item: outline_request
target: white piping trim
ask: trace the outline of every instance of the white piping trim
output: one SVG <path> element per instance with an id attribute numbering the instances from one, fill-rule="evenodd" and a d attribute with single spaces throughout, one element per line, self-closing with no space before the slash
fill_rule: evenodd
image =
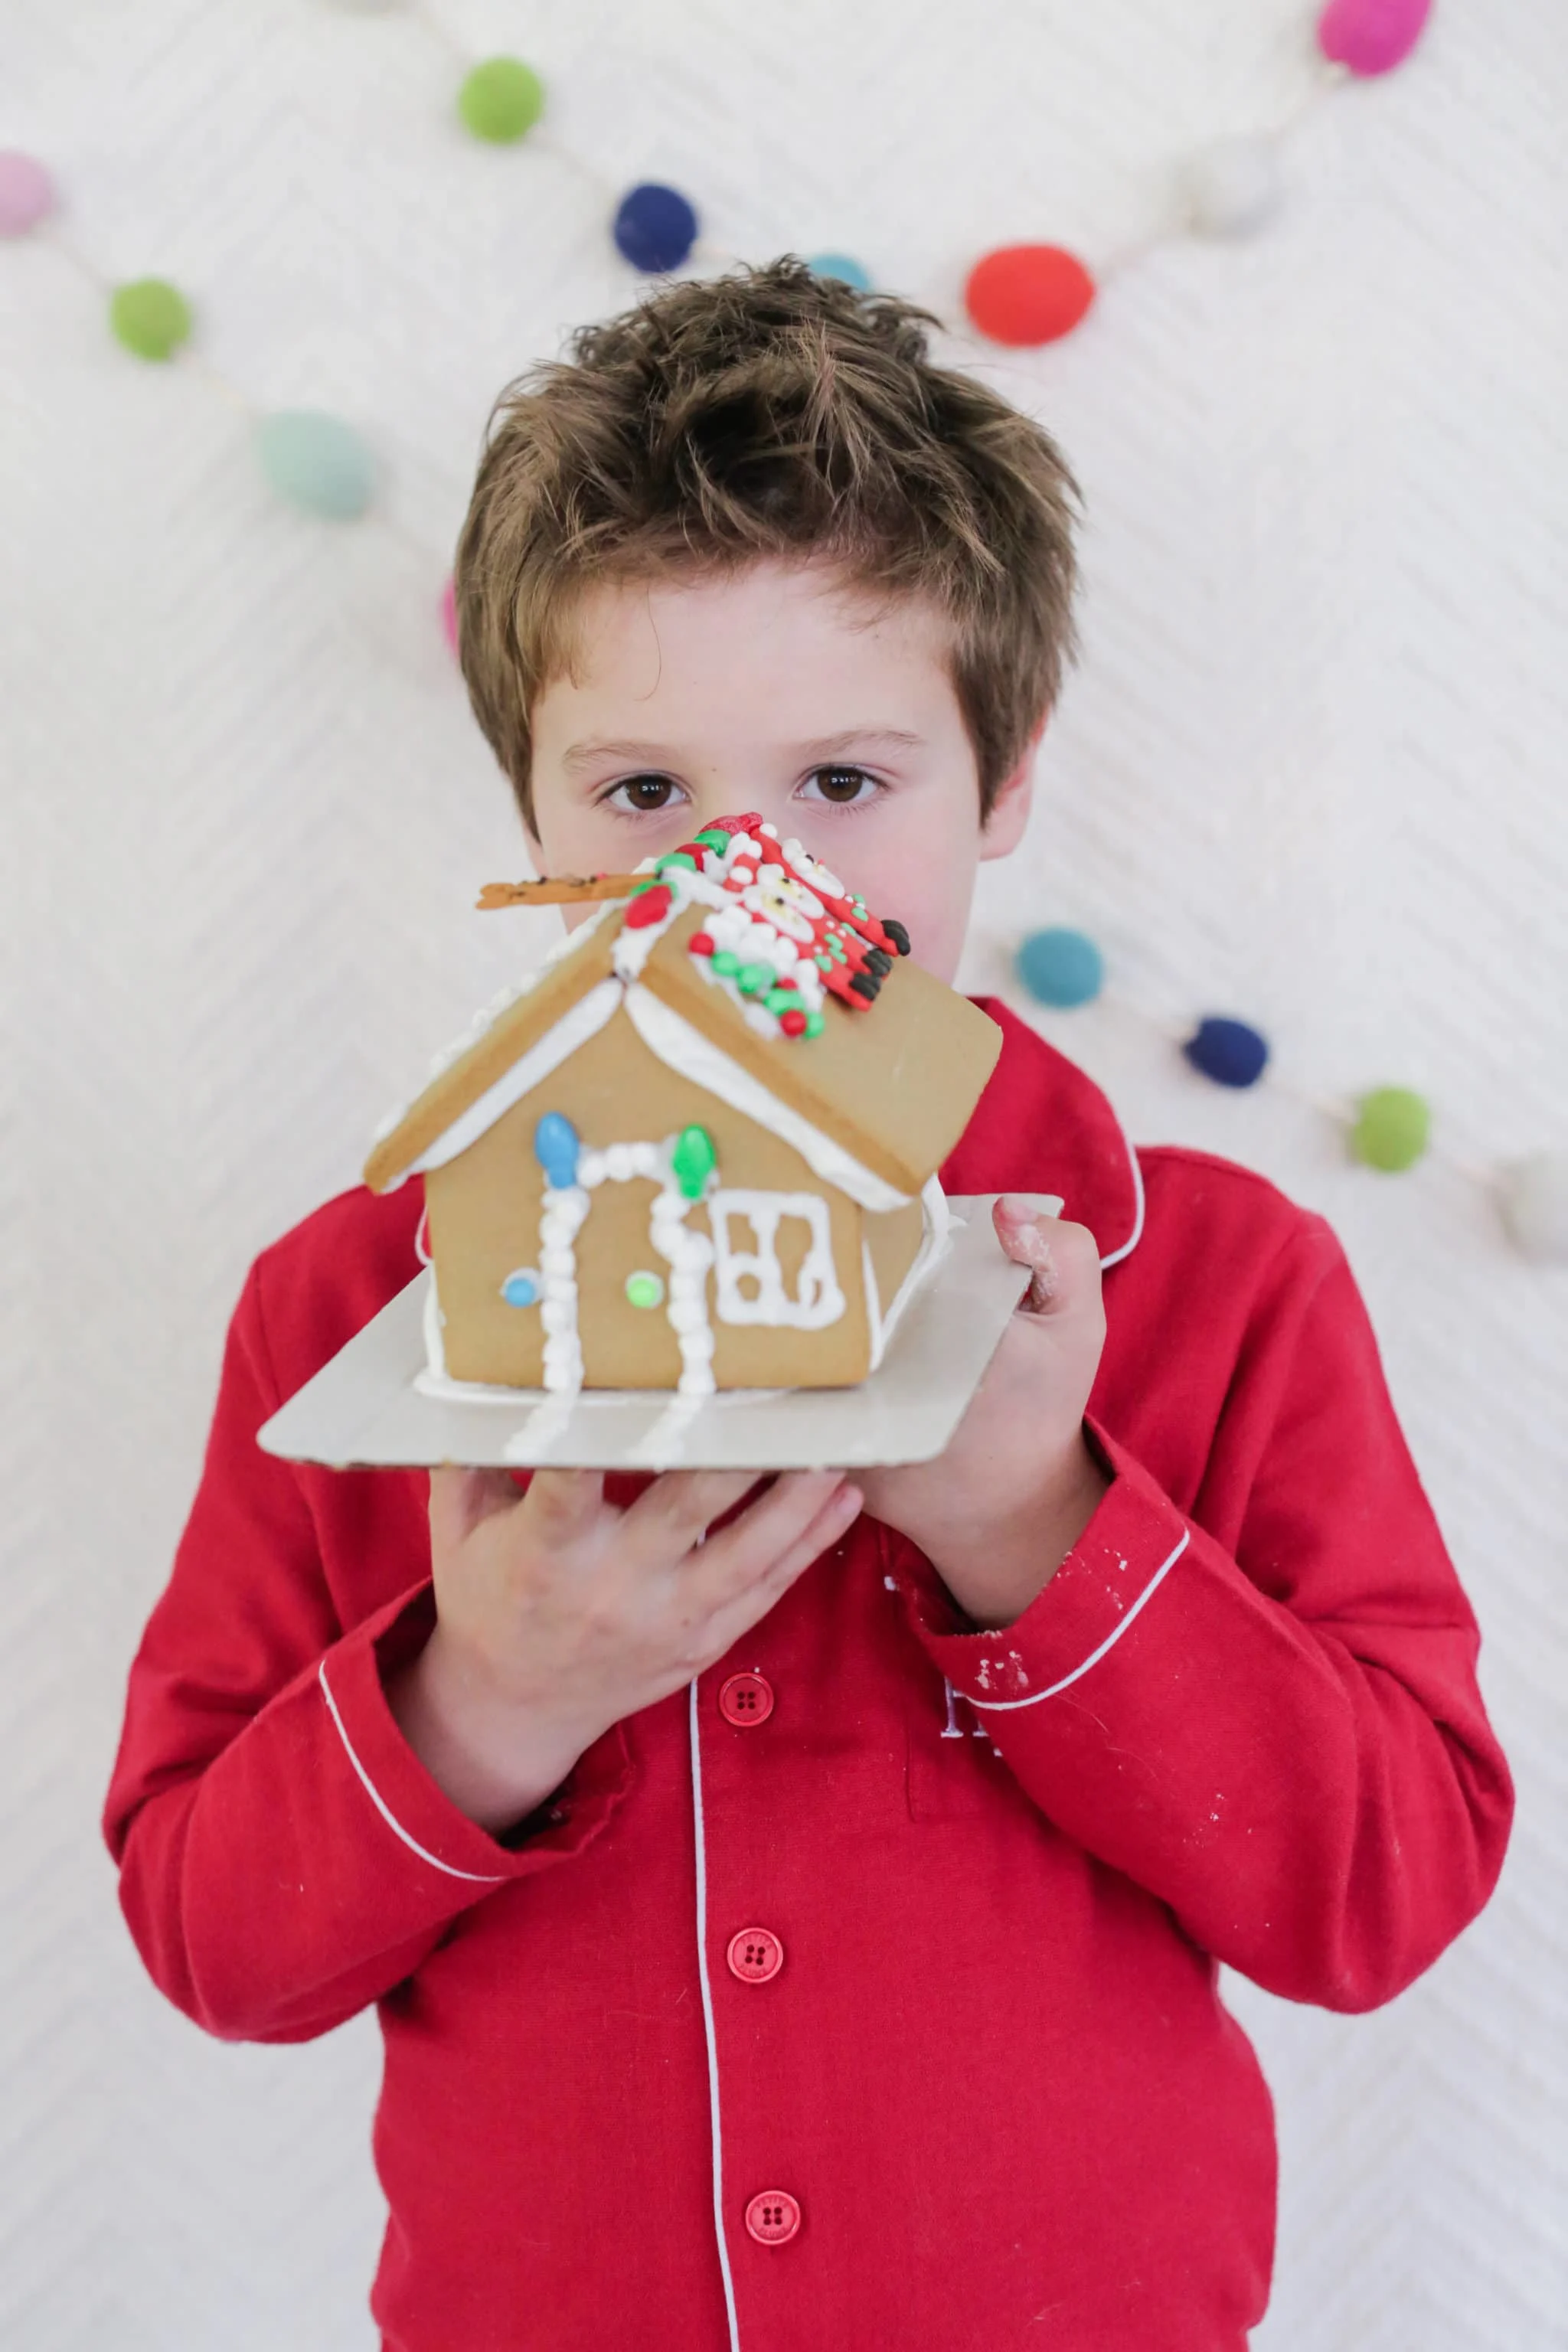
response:
<path id="1" fill-rule="evenodd" d="M 714 2218 L 717 2246 L 726 2305 L 730 2352 L 741 2352 L 738 2322 L 723 2220 L 720 2101 L 716 2041 L 706 1950 L 706 1884 L 704 1824 L 702 1809 L 699 1727 L 699 1685 L 696 1677 L 689 1684 L 689 1732 L 694 1819 L 697 1954 L 704 2021 L 710 2089 Z"/>
<path id="2" fill-rule="evenodd" d="M 1112 1107 L 1108 1105 L 1127 1154 L 1133 1182 L 1136 1204 L 1134 1226 L 1130 1237 L 1119 1249 L 1100 1258 L 1101 1271 L 1107 1270 L 1131 1255 L 1142 1237 L 1145 1221 L 1145 1196 L 1140 1164 L 1135 1148 L 1130 1142 Z"/>
<path id="3" fill-rule="evenodd" d="M 392 1813 L 374 1784 L 353 1747 L 327 1681 L 323 1661 L 319 1664 L 318 1678 L 329 1710 L 348 1759 L 377 1810 L 398 1838 L 426 1864 L 454 1878 L 481 1885 L 499 1885 L 505 1882 L 500 1875 L 469 1873 L 445 1863 L 419 1844 Z"/>
<path id="4" fill-rule="evenodd" d="M 462 1153 L 511 1108 L 605 1026 L 619 1009 L 623 993 L 620 981 L 608 976 L 572 1004 L 537 1042 L 510 1063 L 497 1080 L 461 1112 L 406 1170 L 405 1174 L 435 1171 Z"/>
<path id="5" fill-rule="evenodd" d="M 1057 1684 L 1028 1697 L 1009 1702 L 994 1702 L 976 1699 L 965 1691 L 964 1695 L 972 1707 L 987 1711 L 1008 1711 L 1033 1705 L 1057 1695 L 1077 1681 L 1101 1659 L 1131 1625 L 1172 1567 L 1188 1546 L 1191 1530 L 1187 1530 L 1141 1594 L 1107 1637 L 1080 1665 Z"/>

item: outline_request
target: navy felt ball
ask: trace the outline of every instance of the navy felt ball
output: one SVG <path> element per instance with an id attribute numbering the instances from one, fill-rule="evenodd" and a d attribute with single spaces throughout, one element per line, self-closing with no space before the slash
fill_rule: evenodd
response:
<path id="1" fill-rule="evenodd" d="M 1239 1088 L 1250 1087 L 1261 1076 L 1268 1058 L 1268 1045 L 1259 1033 L 1244 1023 L 1225 1017 L 1205 1017 L 1183 1050 L 1193 1066 L 1218 1084 Z"/>
<path id="2" fill-rule="evenodd" d="M 698 218 L 692 205 L 678 191 L 663 184 L 651 183 L 636 185 L 621 199 L 612 228 L 616 245 L 626 259 L 639 270 L 651 274 L 675 270 L 687 257 L 698 236 Z"/>
<path id="3" fill-rule="evenodd" d="M 1025 940 L 1016 953 L 1016 968 L 1023 985 L 1039 1003 L 1068 1009 L 1089 1003 L 1099 994 L 1103 982 L 1103 966 L 1100 950 L 1087 935 L 1066 927 L 1054 927 L 1036 932 Z"/>

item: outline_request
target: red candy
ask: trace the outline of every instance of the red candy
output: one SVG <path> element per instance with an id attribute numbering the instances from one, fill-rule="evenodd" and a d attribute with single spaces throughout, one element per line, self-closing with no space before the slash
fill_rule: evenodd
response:
<path id="1" fill-rule="evenodd" d="M 689 952 L 700 957 L 710 957 L 715 951 L 715 941 L 706 931 L 699 931 L 692 936 L 688 944 Z"/>
<path id="2" fill-rule="evenodd" d="M 630 929 L 646 928 L 663 920 L 670 911 L 672 894 L 668 885 L 660 884 L 632 898 L 627 907 L 624 919 L 625 927 Z"/>
<path id="3" fill-rule="evenodd" d="M 803 1034 L 807 1025 L 807 1017 L 805 1012 L 797 1009 L 790 1009 L 784 1012 L 778 1016 L 780 1028 L 786 1036 L 794 1037 Z"/>

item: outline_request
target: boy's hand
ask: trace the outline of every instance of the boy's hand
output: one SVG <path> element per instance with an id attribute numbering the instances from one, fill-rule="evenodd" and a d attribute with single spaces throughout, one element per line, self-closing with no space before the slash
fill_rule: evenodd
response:
<path id="1" fill-rule="evenodd" d="M 522 1495 L 506 1472 L 445 1468 L 431 1471 L 429 1516 L 437 1624 L 424 1652 L 388 1685 L 388 1700 L 407 1740 L 453 1801 L 483 1827 L 497 1831 L 524 1817 L 560 1782 L 581 1753 L 611 1725 L 671 1694 L 724 1654 L 814 1559 L 840 1538 L 861 1507 L 861 1494 L 837 1472 L 788 1474 L 771 1481 L 748 1507 L 710 1538 L 706 1530 L 758 1485 L 756 1474 L 678 1473 L 660 1476 L 626 1510 L 606 1503 L 598 1473 L 539 1470 Z"/>
<path id="2" fill-rule="evenodd" d="M 1014 1316 L 977 1391 L 945 1453 L 929 1463 L 856 1474 L 868 1511 L 920 1546 L 965 1612 L 980 1627 L 999 1628 L 1013 1622 L 1037 1597 L 1083 1530 L 1109 1484 L 1084 1441 L 1083 1415 L 1100 1361 L 1105 1332 L 1098 1246 L 1087 1228 L 1047 1217 L 1005 1194 L 993 1211 L 996 1235 L 1009 1258 L 1032 1271 L 1029 1293 Z"/>

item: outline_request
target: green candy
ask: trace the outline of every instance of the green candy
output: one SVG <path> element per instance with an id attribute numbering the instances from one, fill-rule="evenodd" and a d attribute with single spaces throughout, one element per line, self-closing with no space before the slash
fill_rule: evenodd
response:
<path id="1" fill-rule="evenodd" d="M 110 303 L 110 330 L 124 348 L 145 360 L 165 361 L 189 338 L 193 323 L 190 307 L 177 289 L 164 280 L 149 278 L 117 287 Z"/>
<path id="2" fill-rule="evenodd" d="M 721 949 L 715 951 L 710 960 L 712 971 L 719 976 L 724 978 L 734 977 L 741 970 L 740 958 L 731 950 Z"/>
<path id="3" fill-rule="evenodd" d="M 755 995 L 769 988 L 776 977 L 774 967 L 769 963 L 758 961 L 741 965 L 735 975 L 737 988 L 744 994 Z"/>
<path id="4" fill-rule="evenodd" d="M 680 1131 L 672 1153 L 671 1166 L 678 1186 L 684 1198 L 693 1201 L 700 1199 L 716 1165 L 716 1151 L 711 1139 L 704 1128 L 692 1124 Z"/>
<path id="5" fill-rule="evenodd" d="M 804 1034 L 805 1037 L 809 1040 L 821 1034 L 826 1024 L 824 1013 L 820 1010 L 807 1012 L 805 1028 Z"/>
<path id="6" fill-rule="evenodd" d="M 1360 1098 L 1357 1119 L 1349 1138 L 1352 1155 L 1366 1166 L 1388 1172 L 1401 1172 L 1412 1167 L 1426 1151 L 1430 1127 L 1430 1108 L 1421 1095 L 1401 1087 L 1382 1087 Z"/>
<path id="7" fill-rule="evenodd" d="M 662 1302 L 665 1293 L 664 1283 L 658 1275 L 647 1271 L 638 1271 L 627 1276 L 625 1286 L 625 1294 L 627 1300 L 634 1307 L 644 1309 L 657 1308 Z"/>
<path id="8" fill-rule="evenodd" d="M 730 836 L 720 829 L 704 829 L 693 836 L 695 842 L 712 850 L 722 857 L 729 848 Z"/>
<path id="9" fill-rule="evenodd" d="M 674 866 L 695 872 L 697 868 L 697 861 L 686 851 L 678 851 L 660 857 L 657 862 L 655 871 L 661 876 Z"/>
<path id="10" fill-rule="evenodd" d="M 465 79 L 458 92 L 458 108 L 464 123 L 475 136 L 493 143 L 510 143 L 522 137 L 540 119 L 544 106 L 544 89 L 538 75 L 521 60 L 501 55 L 479 63 Z"/>
<path id="11" fill-rule="evenodd" d="M 776 1015 L 793 1008 L 801 1010 L 799 992 L 795 989 L 781 987 L 771 988 L 763 999 L 766 1010 Z"/>

